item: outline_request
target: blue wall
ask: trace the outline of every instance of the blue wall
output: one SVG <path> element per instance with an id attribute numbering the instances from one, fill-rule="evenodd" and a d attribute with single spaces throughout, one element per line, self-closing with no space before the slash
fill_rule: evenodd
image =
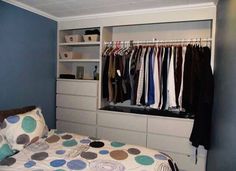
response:
<path id="1" fill-rule="evenodd" d="M 47 124 L 50 128 L 55 128 L 55 91 L 56 69 L 56 53 L 57 31 L 57 23 L 54 21 L 14 6 L 0 0 L 0 110 L 4 109 L 20 107 L 28 105 L 36 105 L 41 107 Z"/>
<path id="2" fill-rule="evenodd" d="M 235 10 L 236 4 L 236 0 L 219 0 L 217 7 L 217 23 L 216 46 L 215 69 L 215 92 L 214 105 L 212 119 L 212 135 L 211 140 L 212 142 L 211 149 L 208 154 L 207 171 L 236 171 L 236 47 L 236 15 Z"/>

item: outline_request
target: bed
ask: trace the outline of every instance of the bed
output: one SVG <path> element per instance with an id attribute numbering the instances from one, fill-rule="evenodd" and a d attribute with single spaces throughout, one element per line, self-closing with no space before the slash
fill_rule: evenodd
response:
<path id="1" fill-rule="evenodd" d="M 126 144 L 121 142 L 103 140 L 92 137 L 84 136 L 76 134 L 64 132 L 60 132 L 56 130 L 51 130 L 48 132 L 38 127 L 41 122 L 34 127 L 35 131 L 40 130 L 41 137 L 37 136 L 37 138 L 33 137 L 36 135 L 31 136 L 32 132 L 29 131 L 33 124 L 28 120 L 24 123 L 26 117 L 33 116 L 27 113 L 16 116 L 14 115 L 4 119 L 0 137 L 0 143 L 3 143 L 3 138 L 7 138 L 5 143 L 10 143 L 9 148 L 15 151 L 0 161 L 0 171 L 26 170 L 43 171 L 55 170 L 59 171 L 68 170 L 102 171 L 177 171 L 178 169 L 176 164 L 170 156 L 161 152 L 143 147 L 135 145 Z M 10 134 L 8 129 L 19 122 L 21 122 L 19 128 L 13 128 L 16 132 L 23 128 L 29 132 L 28 135 L 25 133 L 9 138 Z M 35 116 L 42 120 L 42 115 L 38 112 L 39 108 L 32 111 L 34 111 Z M 1 148 L 0 149 L 0 158 L 1 156 Z M 17 140 L 17 143 L 13 142 Z"/>

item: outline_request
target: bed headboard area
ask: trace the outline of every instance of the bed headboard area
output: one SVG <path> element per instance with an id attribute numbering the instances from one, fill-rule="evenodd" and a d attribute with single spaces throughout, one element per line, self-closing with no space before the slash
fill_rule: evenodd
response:
<path id="1" fill-rule="evenodd" d="M 12 109 L 1 111 L 0 112 L 0 122 L 3 122 L 4 119 L 10 116 L 12 116 L 18 114 L 22 114 L 30 111 L 35 109 L 37 107 L 35 106 L 27 106 L 25 107 Z"/>

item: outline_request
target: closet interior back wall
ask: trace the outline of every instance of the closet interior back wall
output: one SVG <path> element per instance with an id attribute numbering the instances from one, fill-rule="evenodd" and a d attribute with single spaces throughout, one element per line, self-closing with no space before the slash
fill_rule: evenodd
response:
<path id="1" fill-rule="evenodd" d="M 200 38 L 207 38 L 211 37 L 211 22 L 210 20 L 206 20 L 204 21 L 180 22 L 166 23 L 152 24 L 138 25 L 122 26 L 112 27 L 112 39 L 113 41 L 126 40 L 151 40 L 154 38 L 161 40 L 183 39 Z"/>

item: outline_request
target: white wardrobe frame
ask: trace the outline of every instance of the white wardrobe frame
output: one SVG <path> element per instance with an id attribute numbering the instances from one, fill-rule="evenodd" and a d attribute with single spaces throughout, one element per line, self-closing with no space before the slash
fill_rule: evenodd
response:
<path id="1" fill-rule="evenodd" d="M 58 22 L 58 41 L 59 39 L 59 31 L 62 30 L 72 29 L 89 28 L 100 27 L 101 34 L 105 31 L 104 27 L 121 26 L 133 25 L 154 24 L 168 23 L 177 22 L 185 22 L 202 21 L 207 20 L 211 21 L 211 40 L 212 38 L 211 47 L 211 65 L 214 72 L 215 43 L 216 23 L 216 5 L 213 3 L 203 3 L 205 4 L 189 5 L 177 6 L 171 7 L 141 10 L 121 12 L 108 13 L 104 14 L 92 15 L 75 17 L 71 17 L 61 18 Z M 100 69 L 99 73 L 101 78 L 102 69 L 101 64 L 102 66 L 102 61 L 101 54 L 104 47 L 104 41 L 111 39 L 105 35 L 101 35 L 100 44 Z M 102 107 L 101 96 L 102 96 L 101 89 L 102 81 L 100 78 L 99 82 L 98 103 L 98 108 Z M 58 68 L 59 70 L 59 63 L 57 63 Z"/>

